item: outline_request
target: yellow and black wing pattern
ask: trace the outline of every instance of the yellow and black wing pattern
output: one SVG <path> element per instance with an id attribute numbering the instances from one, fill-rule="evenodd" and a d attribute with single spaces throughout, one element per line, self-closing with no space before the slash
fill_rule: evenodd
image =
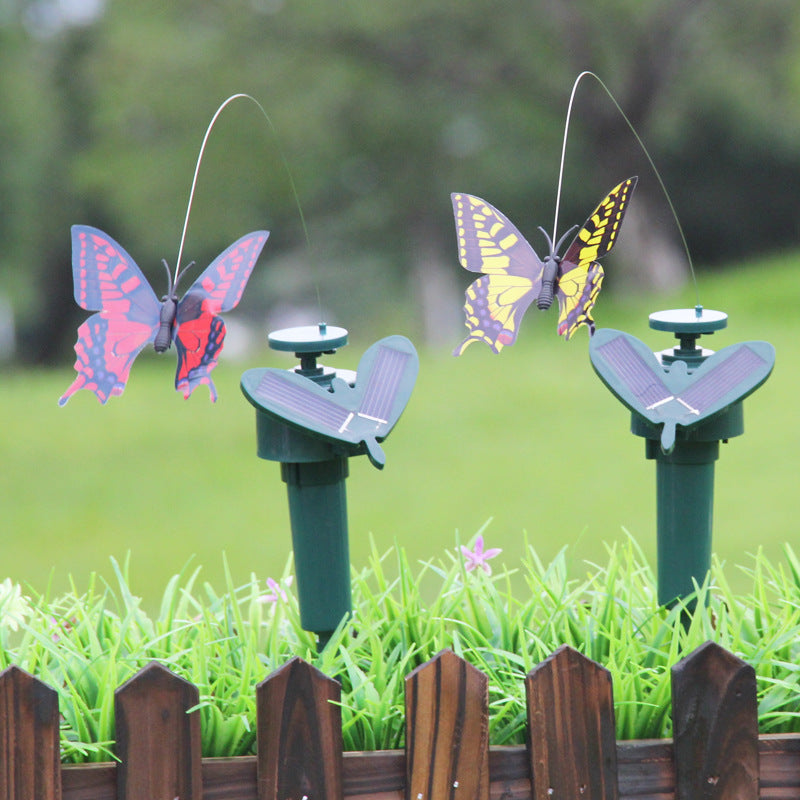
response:
<path id="1" fill-rule="evenodd" d="M 533 249 L 516 228 L 502 213 L 480 198 L 468 194 L 454 193 L 451 197 L 455 219 L 460 264 L 466 269 L 484 274 L 466 289 L 464 308 L 469 335 L 453 352 L 459 356 L 472 342 L 483 341 L 499 354 L 503 346 L 513 344 L 516 339 L 521 319 L 530 304 L 537 298 L 541 284 L 543 265 Z"/>
<path id="2" fill-rule="evenodd" d="M 627 206 L 637 181 L 636 176 L 619 183 L 597 207 L 584 224 L 561 259 L 558 272 L 558 287 L 556 293 L 559 305 L 558 333 L 568 340 L 581 325 L 587 325 L 593 335 L 595 327 L 591 312 L 599 293 L 604 275 L 603 269 L 597 260 L 607 254 L 615 244 Z"/>
<path id="3" fill-rule="evenodd" d="M 539 298 L 545 265 L 514 225 L 498 210 L 479 197 L 455 192 L 451 196 L 456 226 L 459 260 L 464 269 L 484 274 L 466 289 L 464 308 L 469 335 L 453 352 L 459 356 L 473 341 L 484 341 L 495 353 L 515 342 L 522 317 L 532 302 Z M 581 228 L 561 260 L 551 251 L 546 261 L 559 263 L 552 290 L 559 302 L 558 333 L 569 339 L 582 324 L 594 332 L 594 324 L 591 313 L 602 283 L 603 271 L 597 260 L 610 251 L 616 241 L 623 216 L 637 179 L 633 177 L 622 182 L 609 193 Z"/>

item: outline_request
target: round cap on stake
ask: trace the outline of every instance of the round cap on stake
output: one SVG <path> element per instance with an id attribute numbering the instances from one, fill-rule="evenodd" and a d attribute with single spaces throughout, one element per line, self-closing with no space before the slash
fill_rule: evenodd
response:
<path id="1" fill-rule="evenodd" d="M 304 326 L 282 329 L 268 334 L 269 347 L 275 350 L 290 352 L 298 354 L 305 353 L 328 353 L 346 345 L 348 340 L 348 333 L 346 329 L 334 326 L 329 326 L 325 322 L 317 325 Z"/>
<path id="2" fill-rule="evenodd" d="M 726 327 L 728 316 L 724 312 L 706 309 L 699 307 L 688 309 L 678 309 L 666 310 L 652 313 L 648 318 L 651 329 L 672 332 L 677 335 L 686 334 L 696 335 L 709 334 Z"/>
<path id="3" fill-rule="evenodd" d="M 704 335 L 710 335 L 727 326 L 727 314 L 720 311 L 708 310 L 699 305 L 694 308 L 675 309 L 655 312 L 649 316 L 650 327 L 655 330 L 672 332 L 680 343 L 677 348 L 665 350 L 658 354 L 664 365 L 680 361 L 685 362 L 690 369 L 697 368 L 713 351 L 696 346 L 697 339 Z"/>

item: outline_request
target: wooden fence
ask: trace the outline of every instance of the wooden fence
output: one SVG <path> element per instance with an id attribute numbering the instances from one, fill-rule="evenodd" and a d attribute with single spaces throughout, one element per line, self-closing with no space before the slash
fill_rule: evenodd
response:
<path id="1" fill-rule="evenodd" d="M 800 799 L 800 735 L 758 736 L 754 669 L 713 643 L 706 644 L 672 668 L 673 741 L 616 742 L 611 677 L 606 670 L 568 647 L 562 647 L 525 677 L 530 744 L 517 747 L 488 747 L 488 677 L 447 650 L 406 677 L 406 750 L 342 754 L 341 720 L 338 684 L 300 659 L 293 659 L 257 685 L 257 756 L 201 759 L 199 714 L 185 712 L 199 701 L 197 688 L 153 661 L 115 691 L 117 763 L 63 766 L 59 762 L 59 711 L 56 691 L 14 666 L 0 673 L 0 800 L 265 800 L 542 800 L 701 800 Z"/>

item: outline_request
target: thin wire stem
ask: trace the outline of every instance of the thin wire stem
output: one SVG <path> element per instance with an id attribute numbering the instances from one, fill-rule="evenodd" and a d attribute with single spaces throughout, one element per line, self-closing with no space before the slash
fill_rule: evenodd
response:
<path id="1" fill-rule="evenodd" d="M 561 153 L 553 229 L 553 241 L 557 240 L 557 231 L 568 135 L 572 110 L 577 90 L 580 83 L 586 77 L 594 78 L 605 92 L 616 108 L 632 133 L 645 156 L 656 178 L 667 203 L 677 228 L 687 260 L 695 290 L 696 300 L 696 306 L 700 307 L 698 286 L 692 259 L 686 238 L 674 205 L 661 175 L 643 141 L 630 120 L 610 90 L 600 77 L 592 71 L 587 70 L 580 73 L 574 81 L 567 109 Z"/>
<path id="2" fill-rule="evenodd" d="M 249 100 L 256 105 L 266 120 L 274 137 L 282 163 L 286 171 L 293 195 L 297 206 L 306 243 L 309 244 L 309 237 L 308 230 L 294 179 L 285 156 L 278 139 L 277 131 L 271 119 L 261 104 L 249 94 L 243 93 L 237 93 L 230 96 L 218 107 L 207 128 L 202 141 L 191 185 L 176 264 L 173 285 L 177 284 L 189 220 L 191 212 L 198 175 L 209 136 L 218 118 L 224 109 L 235 100 L 240 99 Z"/>

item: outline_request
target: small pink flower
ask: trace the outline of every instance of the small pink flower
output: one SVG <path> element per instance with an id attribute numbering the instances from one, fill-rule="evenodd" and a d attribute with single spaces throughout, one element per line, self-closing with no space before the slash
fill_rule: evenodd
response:
<path id="1" fill-rule="evenodd" d="M 489 559 L 494 558 L 503 551 L 499 548 L 490 548 L 484 552 L 484 541 L 482 535 L 478 535 L 475 541 L 474 550 L 469 550 L 466 546 L 461 546 L 461 552 L 465 559 L 467 571 L 472 571 L 479 567 L 487 574 L 492 574 L 491 566 L 487 563 Z"/>
<path id="2" fill-rule="evenodd" d="M 258 598 L 261 603 L 274 603 L 279 599 L 285 603 L 287 600 L 287 595 L 284 589 L 273 578 L 267 578 L 266 584 L 268 589 L 271 590 L 266 594 L 262 595 Z M 289 587 L 294 577 L 290 576 L 285 579 L 284 583 L 286 587 Z"/>

